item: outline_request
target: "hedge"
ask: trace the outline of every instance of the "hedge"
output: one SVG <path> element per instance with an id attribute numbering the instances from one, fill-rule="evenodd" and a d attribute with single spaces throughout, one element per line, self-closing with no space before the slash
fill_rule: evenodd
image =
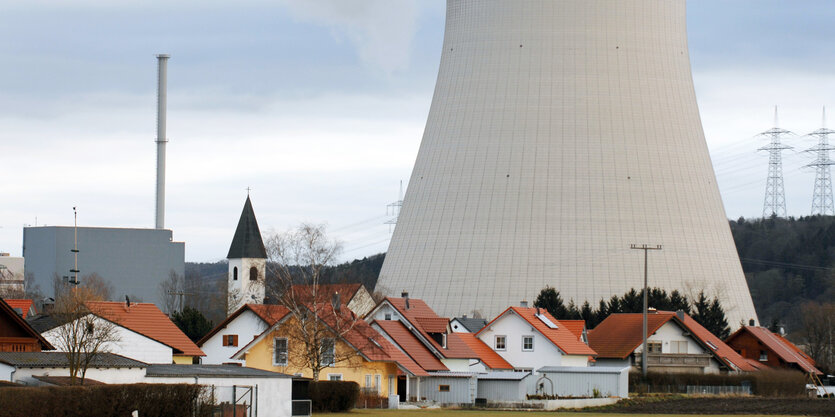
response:
<path id="1" fill-rule="evenodd" d="M 642 393 L 651 392 L 684 393 L 687 385 L 718 386 L 735 386 L 750 385 L 753 394 L 768 397 L 789 397 L 805 395 L 806 376 L 799 371 L 771 369 L 748 373 L 724 374 L 671 373 L 653 372 L 648 372 L 645 382 L 639 372 L 629 372 L 629 383 L 630 391 Z"/>
<path id="2" fill-rule="evenodd" d="M 356 382 L 346 381 L 311 381 L 309 385 L 309 394 L 312 401 L 313 411 L 336 412 L 342 412 L 347 411 L 353 408 L 357 402 L 360 391 L 359 386 Z"/>
<path id="3" fill-rule="evenodd" d="M 141 417 L 176 417 L 209 416 L 212 408 L 204 403 L 203 387 L 187 384 L 127 384 L 122 385 L 71 386 L 51 387 L 0 387 L 0 413 L 5 417 L 68 417 L 73 416 L 96 417 L 130 416 L 132 411 L 138 410 Z"/>

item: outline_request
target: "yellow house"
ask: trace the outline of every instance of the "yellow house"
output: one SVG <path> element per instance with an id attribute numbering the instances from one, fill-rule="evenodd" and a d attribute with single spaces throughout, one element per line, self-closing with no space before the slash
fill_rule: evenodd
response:
<path id="1" fill-rule="evenodd" d="M 427 372 L 364 321 L 358 318 L 353 318 L 347 330 L 343 330 L 341 337 L 335 337 L 336 332 L 332 330 L 334 326 L 327 326 L 324 320 L 320 320 L 326 330 L 321 339 L 322 351 L 322 364 L 331 363 L 319 371 L 319 380 L 339 380 L 356 382 L 365 392 L 386 397 L 397 393 L 398 375 L 415 376 L 428 376 Z M 289 312 L 286 316 L 255 338 L 232 356 L 232 359 L 245 360 L 245 366 L 270 371 L 313 378 L 313 370 L 306 359 L 305 343 L 298 339 L 298 320 Z"/>

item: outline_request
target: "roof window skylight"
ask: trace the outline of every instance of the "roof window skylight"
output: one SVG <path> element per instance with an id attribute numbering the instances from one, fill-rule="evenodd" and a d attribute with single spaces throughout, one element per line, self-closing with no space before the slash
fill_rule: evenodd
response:
<path id="1" fill-rule="evenodd" d="M 554 323 L 548 318 L 542 314 L 536 314 L 535 316 L 547 326 L 552 329 L 558 329 L 558 326 Z"/>

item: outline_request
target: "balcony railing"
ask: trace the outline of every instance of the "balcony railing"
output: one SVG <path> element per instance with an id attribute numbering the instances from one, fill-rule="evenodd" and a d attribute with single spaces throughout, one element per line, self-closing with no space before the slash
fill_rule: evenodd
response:
<path id="1" fill-rule="evenodd" d="M 706 367 L 710 365 L 711 354 L 675 354 L 671 353 L 657 354 L 649 353 L 647 359 L 647 363 L 649 367 Z M 637 364 L 640 365 L 641 356 L 637 354 Z"/>

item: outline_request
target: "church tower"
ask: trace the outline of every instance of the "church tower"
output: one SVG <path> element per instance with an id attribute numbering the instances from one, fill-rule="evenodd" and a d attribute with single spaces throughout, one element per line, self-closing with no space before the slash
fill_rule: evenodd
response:
<path id="1" fill-rule="evenodd" d="M 227 298 L 229 311 L 235 311 L 244 304 L 251 303 L 259 304 L 263 303 L 265 296 L 266 251 L 249 196 L 247 196 L 227 257 L 228 261 L 228 294 Z"/>

